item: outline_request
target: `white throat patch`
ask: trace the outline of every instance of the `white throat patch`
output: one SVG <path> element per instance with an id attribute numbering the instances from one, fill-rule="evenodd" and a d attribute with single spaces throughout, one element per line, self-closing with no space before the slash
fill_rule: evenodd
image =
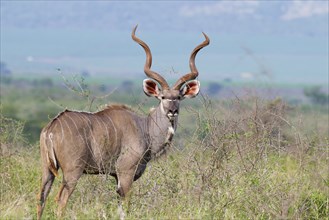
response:
<path id="1" fill-rule="evenodd" d="M 171 125 L 168 129 L 168 134 L 174 135 L 175 132 L 173 127 Z"/>
<path id="2" fill-rule="evenodd" d="M 173 137 L 175 132 L 173 127 L 171 125 L 169 128 L 168 126 L 168 130 L 167 133 L 168 131 L 165 142 L 167 144 L 171 143 Z"/>

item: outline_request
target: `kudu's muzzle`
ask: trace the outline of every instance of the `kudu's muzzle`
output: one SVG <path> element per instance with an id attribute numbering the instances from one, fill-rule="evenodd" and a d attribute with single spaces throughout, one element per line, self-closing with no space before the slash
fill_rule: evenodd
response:
<path id="1" fill-rule="evenodd" d="M 164 111 L 169 120 L 172 121 L 178 116 L 179 112 L 179 102 L 178 100 L 174 100 L 166 99 L 164 100 L 163 101 L 163 105 Z"/>

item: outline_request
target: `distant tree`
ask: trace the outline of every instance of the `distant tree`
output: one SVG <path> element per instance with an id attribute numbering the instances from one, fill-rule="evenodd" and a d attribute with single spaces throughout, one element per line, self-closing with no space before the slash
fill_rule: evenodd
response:
<path id="1" fill-rule="evenodd" d="M 99 87 L 99 91 L 102 92 L 106 92 L 107 88 L 108 87 L 104 84 L 101 84 Z"/>
<path id="2" fill-rule="evenodd" d="M 42 86 L 49 87 L 53 87 L 54 84 L 52 79 L 50 78 L 45 78 L 40 80 L 40 85 Z"/>
<path id="3" fill-rule="evenodd" d="M 212 95 L 214 95 L 218 93 L 223 87 L 220 83 L 215 82 L 211 82 L 210 84 L 209 82 L 208 88 L 208 90 L 207 88 L 209 94 Z"/>
<path id="4" fill-rule="evenodd" d="M 310 99 L 313 104 L 317 104 L 324 105 L 329 104 L 329 94 L 327 94 L 321 90 L 321 86 L 315 86 L 308 88 L 304 89 L 304 95 Z"/>
<path id="5" fill-rule="evenodd" d="M 1 62 L 0 63 L 0 71 L 1 77 L 4 76 L 10 77 L 12 73 L 8 68 L 6 64 L 7 63 Z"/>
<path id="6" fill-rule="evenodd" d="M 7 63 L 1 62 L 0 63 L 0 75 L 1 83 L 5 83 L 7 84 L 11 83 L 12 79 L 12 74 L 11 70 L 9 70 L 6 64 Z"/>
<path id="7" fill-rule="evenodd" d="M 90 75 L 89 71 L 85 70 L 81 72 L 81 76 L 84 78 L 86 78 L 90 76 Z"/>
<path id="8" fill-rule="evenodd" d="M 53 87 L 54 84 L 52 79 L 50 78 L 44 78 L 40 79 L 35 79 L 32 81 L 32 85 L 34 86 L 47 87 Z"/>
<path id="9" fill-rule="evenodd" d="M 134 85 L 133 81 L 129 80 L 126 80 L 122 82 L 121 86 L 122 90 L 128 92 L 132 92 L 133 90 Z"/>
<path id="10" fill-rule="evenodd" d="M 226 83 L 231 83 L 232 81 L 232 79 L 230 78 L 226 78 L 222 81 Z"/>

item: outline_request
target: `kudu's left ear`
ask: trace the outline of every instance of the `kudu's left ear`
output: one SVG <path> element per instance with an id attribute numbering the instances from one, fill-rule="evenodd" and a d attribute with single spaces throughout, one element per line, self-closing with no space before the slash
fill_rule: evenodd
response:
<path id="1" fill-rule="evenodd" d="M 150 79 L 145 79 L 143 82 L 143 87 L 144 93 L 148 96 L 158 97 L 160 93 L 160 90 L 156 82 Z"/>
<path id="2" fill-rule="evenodd" d="M 192 80 L 188 82 L 187 82 L 181 90 L 181 93 L 184 98 L 193 98 L 198 95 L 198 94 L 200 90 L 200 82 L 196 80 Z"/>

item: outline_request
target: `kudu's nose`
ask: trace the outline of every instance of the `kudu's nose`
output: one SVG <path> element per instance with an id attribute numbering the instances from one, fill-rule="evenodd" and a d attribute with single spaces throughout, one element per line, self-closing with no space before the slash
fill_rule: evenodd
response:
<path id="1" fill-rule="evenodd" d="M 167 115 L 170 120 L 173 120 L 176 116 L 177 118 L 179 111 L 178 113 L 178 109 L 174 110 L 169 110 Z"/>

